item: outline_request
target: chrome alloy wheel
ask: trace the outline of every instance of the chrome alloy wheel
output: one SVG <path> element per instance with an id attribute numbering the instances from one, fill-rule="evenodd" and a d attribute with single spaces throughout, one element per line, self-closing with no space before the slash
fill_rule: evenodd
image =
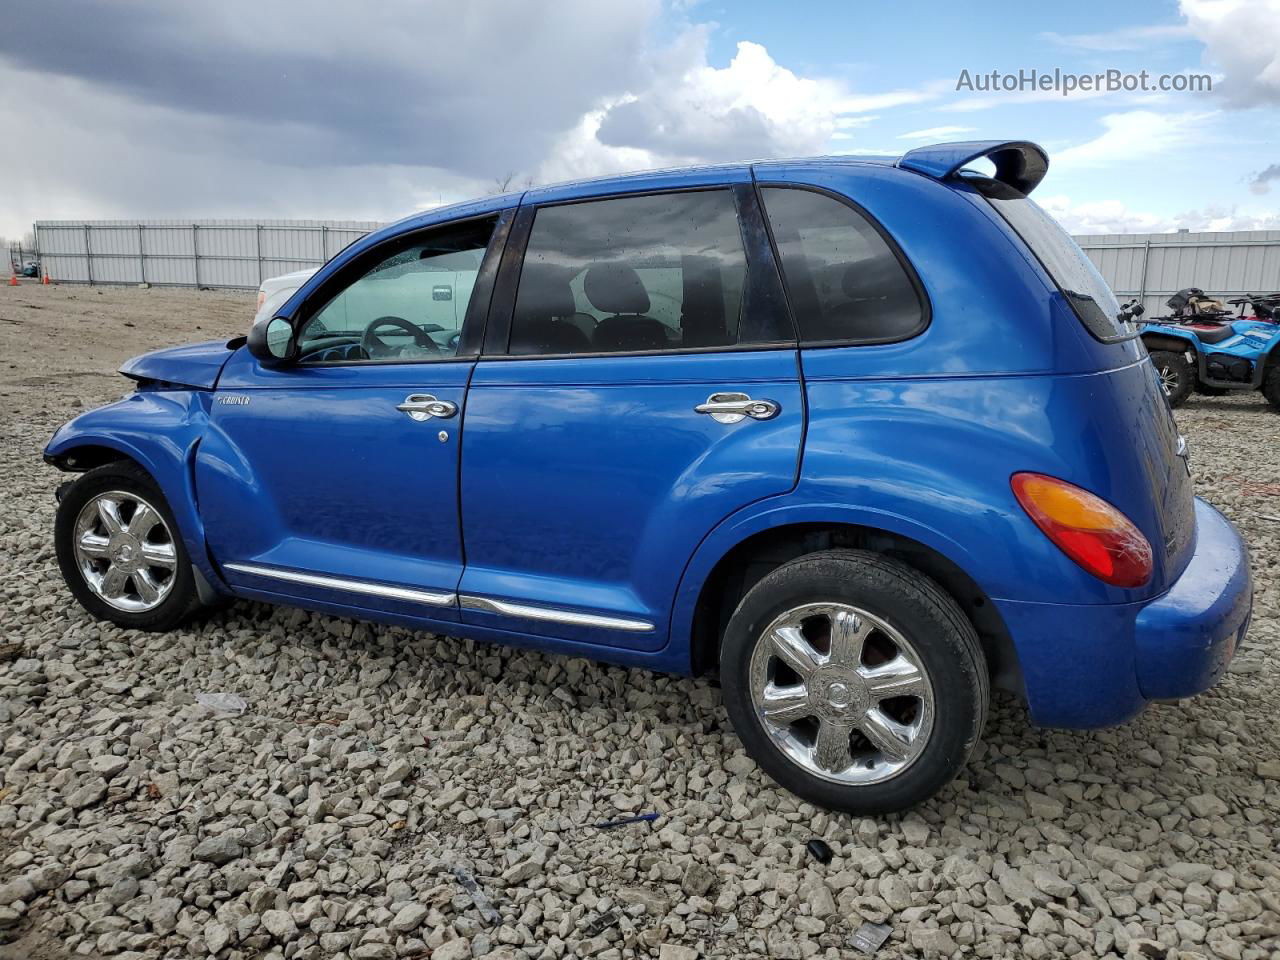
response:
<path id="1" fill-rule="evenodd" d="M 89 589 L 111 607 L 131 613 L 147 612 L 159 606 L 170 593 L 176 578 L 177 553 L 172 534 L 159 512 L 149 503 L 134 493 L 114 489 L 89 500 L 81 510 L 74 527 L 72 544 L 77 565 Z"/>
<path id="2" fill-rule="evenodd" d="M 752 702 L 762 726 L 777 747 L 793 762 L 818 777 L 841 784 L 862 785 L 883 782 L 902 772 L 920 755 L 934 730 L 934 694 L 932 684 L 916 651 L 901 633 L 884 620 L 846 603 L 818 603 L 799 606 L 783 613 L 764 630 L 753 650 L 749 671 Z"/>
<path id="3" fill-rule="evenodd" d="M 1166 396 L 1170 396 L 1178 386 L 1178 376 L 1175 370 L 1168 366 L 1159 368 L 1158 372 L 1161 386 Z"/>

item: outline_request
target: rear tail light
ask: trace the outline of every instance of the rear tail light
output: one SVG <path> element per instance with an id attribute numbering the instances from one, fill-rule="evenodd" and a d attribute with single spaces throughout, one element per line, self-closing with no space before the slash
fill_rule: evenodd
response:
<path id="1" fill-rule="evenodd" d="M 1012 489 L 1021 506 L 1047 537 L 1083 569 L 1107 583 L 1122 587 L 1136 587 L 1145 584 L 1151 577 L 1153 560 L 1150 543 L 1132 522 L 1113 506 L 1091 493 L 1065 481 L 1037 473 L 1023 472 L 1012 475 Z"/>

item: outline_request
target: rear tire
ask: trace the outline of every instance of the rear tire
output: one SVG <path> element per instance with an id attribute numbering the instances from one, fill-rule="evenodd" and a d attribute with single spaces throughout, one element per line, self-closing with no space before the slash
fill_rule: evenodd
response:
<path id="1" fill-rule="evenodd" d="M 1275 408 L 1280 409 L 1280 362 L 1274 362 L 1265 374 L 1261 389 L 1265 399 Z"/>
<path id="2" fill-rule="evenodd" d="M 1180 406 L 1187 398 L 1196 384 L 1196 378 L 1194 370 L 1183 354 L 1173 351 L 1158 350 L 1150 352 L 1150 357 L 1159 377 L 1161 385 L 1172 408 Z"/>
<path id="3" fill-rule="evenodd" d="M 988 671 L 976 632 L 956 602 L 931 580 L 904 564 L 865 550 L 830 550 L 793 560 L 768 573 L 742 599 L 723 634 L 720 677 L 727 711 L 747 752 L 780 786 L 819 806 L 865 816 L 901 811 L 925 801 L 957 776 L 973 752 L 985 723 L 989 697 Z"/>
<path id="4" fill-rule="evenodd" d="M 58 506 L 55 521 L 55 548 L 60 570 L 75 599 L 94 617 L 128 628 L 150 631 L 165 631 L 174 628 L 201 606 L 190 560 L 173 514 L 158 486 L 148 473 L 130 461 L 116 461 L 86 472 L 67 489 Z"/>

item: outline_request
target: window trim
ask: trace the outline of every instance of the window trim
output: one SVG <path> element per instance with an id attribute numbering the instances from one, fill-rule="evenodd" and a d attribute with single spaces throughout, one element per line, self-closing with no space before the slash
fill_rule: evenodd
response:
<path id="1" fill-rule="evenodd" d="M 793 326 L 798 337 L 802 329 L 794 304 L 784 265 L 780 255 L 762 190 L 767 189 L 787 189 L 810 192 L 832 199 L 848 207 L 865 220 L 880 237 L 897 260 L 915 291 L 920 307 L 921 318 L 919 324 L 908 333 L 887 337 L 812 341 L 799 338 L 799 346 L 803 350 L 882 345 L 904 342 L 918 337 L 930 327 L 933 315 L 931 300 L 919 274 L 896 240 L 876 217 L 872 216 L 867 209 L 852 198 L 828 188 L 812 184 L 770 180 L 757 180 L 753 177 L 757 200 L 792 317 Z"/>
<path id="2" fill-rule="evenodd" d="M 767 234 L 767 224 L 751 183 L 744 181 L 620 191 L 605 194 L 561 199 L 543 203 L 521 203 L 512 226 L 502 264 L 494 287 L 493 304 L 479 361 L 528 361 L 686 355 L 790 349 L 797 349 L 794 320 L 786 297 L 781 271 L 770 247 L 770 260 L 762 260 L 761 251 L 753 249 L 746 232 L 748 227 L 763 224 Z M 516 299 L 528 244 L 536 214 L 540 209 L 639 197 L 697 193 L 710 191 L 728 192 L 734 205 L 747 271 L 742 303 L 744 309 L 753 297 L 765 297 L 770 281 L 767 271 L 771 269 L 792 338 L 772 341 L 696 347 L 631 351 L 602 351 L 513 355 L 509 351 Z M 753 207 L 760 224 L 751 224 L 749 214 Z"/>
<path id="3" fill-rule="evenodd" d="M 486 220 L 494 220 L 494 226 L 480 266 L 460 332 L 459 348 L 454 356 L 430 358 L 386 358 L 382 359 L 293 362 L 290 366 L 311 369 L 399 365 L 426 365 L 447 363 L 474 362 L 478 357 L 493 295 L 498 266 L 507 247 L 512 223 L 518 207 L 505 207 L 498 210 L 446 221 L 387 237 L 354 257 L 328 278 L 300 304 L 291 321 L 295 337 L 322 310 L 367 272 L 369 268 L 388 256 L 388 249 L 399 245 L 412 246 L 422 237 Z M 312 308 L 322 295 L 326 296 L 318 307 Z M 358 274 L 355 280 L 346 280 L 354 273 Z"/>

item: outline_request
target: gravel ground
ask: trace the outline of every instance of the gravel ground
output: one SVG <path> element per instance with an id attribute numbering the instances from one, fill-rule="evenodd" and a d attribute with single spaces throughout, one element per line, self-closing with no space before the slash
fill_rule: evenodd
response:
<path id="1" fill-rule="evenodd" d="M 60 421 L 128 390 L 112 370 L 127 356 L 164 343 L 243 332 L 253 301 L 235 294 L 29 286 L 0 289 L 0 477 L 9 507 L 0 516 L 0 585 L 9 655 L 0 666 L 0 932 L 2 956 L 461 958 L 855 956 L 848 939 L 863 921 L 889 923 L 893 933 L 876 956 L 1280 957 L 1280 759 L 1277 548 L 1280 537 L 1280 416 L 1255 397 L 1194 400 L 1178 417 L 1191 439 L 1198 488 L 1239 523 L 1252 545 L 1258 596 L 1250 642 L 1217 689 L 1191 702 L 1154 708 L 1124 728 L 1092 733 L 1030 730 L 1022 708 L 1001 700 L 966 777 L 906 818 L 854 819 L 817 810 L 766 782 L 740 750 L 714 685 L 240 602 L 170 636 L 137 634 L 89 621 L 60 581 L 50 539 L 57 474 L 40 462 L 40 449 Z M 657 822 L 599 831 L 593 821 L 655 811 Z M 237 693 L 248 705 L 242 713 L 202 705 L 205 693 Z M 835 851 L 825 867 L 804 851 L 816 835 Z"/>

